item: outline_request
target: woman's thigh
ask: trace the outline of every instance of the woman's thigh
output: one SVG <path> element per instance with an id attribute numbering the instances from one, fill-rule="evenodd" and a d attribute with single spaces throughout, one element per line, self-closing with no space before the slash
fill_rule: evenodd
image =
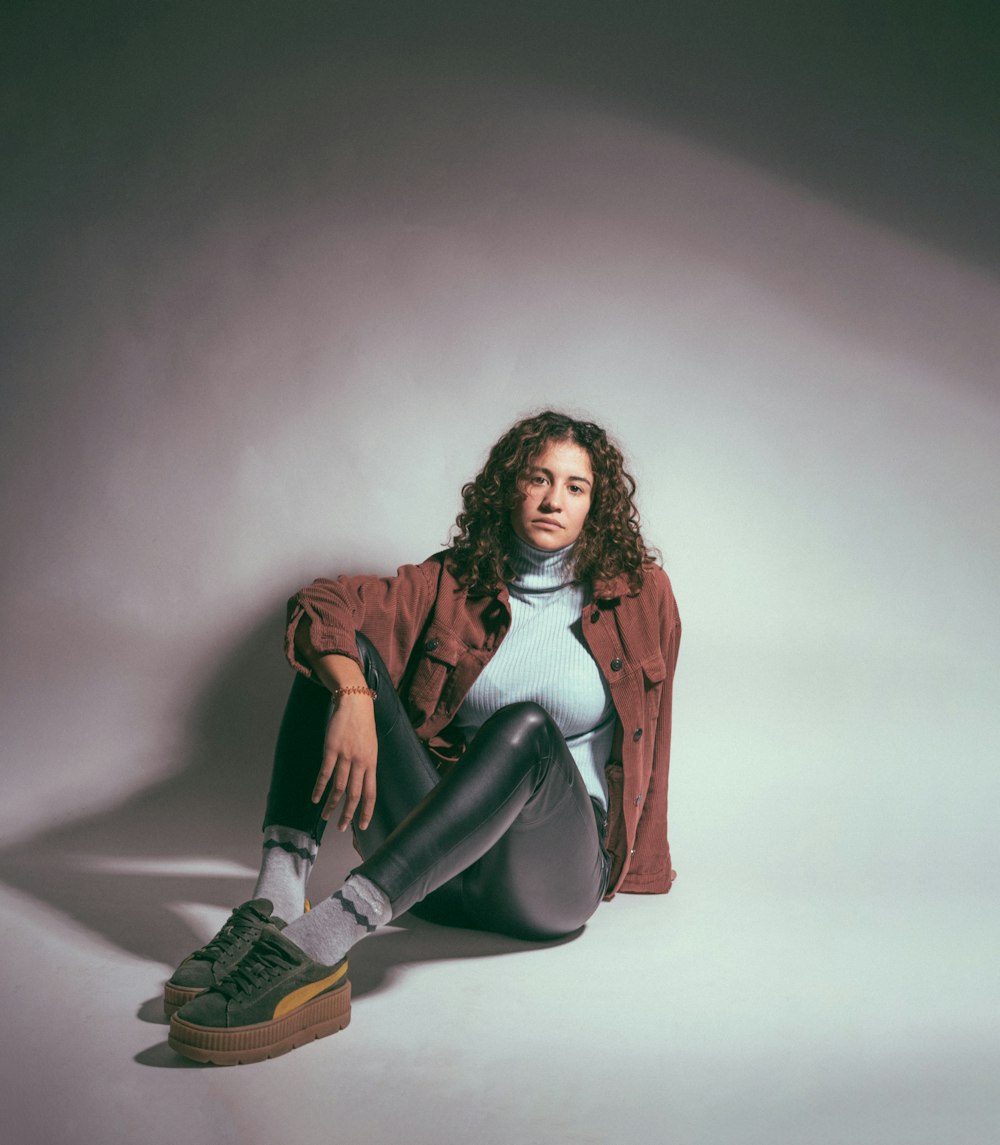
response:
<path id="1" fill-rule="evenodd" d="M 512 734 L 507 751 L 533 753 L 533 758 L 519 763 L 496 756 L 503 739 L 495 740 L 489 758 L 477 759 L 476 740 L 445 786 L 458 781 L 465 787 L 461 803 L 488 808 L 511 792 L 502 777 L 509 764 L 515 772 L 525 766 L 529 793 L 504 833 L 481 852 L 464 869 L 414 907 L 414 913 L 431 921 L 488 930 L 534 940 L 557 938 L 579 929 L 594 912 L 605 892 L 610 862 L 602 843 L 593 803 L 565 741 L 552 720 L 545 714 L 544 727 L 527 736 Z"/>
<path id="2" fill-rule="evenodd" d="M 589 918 L 603 896 L 608 867 L 589 794 L 558 729 L 548 716 L 528 737 L 514 735 L 510 749 L 500 746 L 501 756 L 477 760 L 475 740 L 457 770 L 464 772 L 464 805 L 471 791 L 484 808 L 505 796 L 495 788 L 500 772 L 506 771 L 510 751 L 521 751 L 530 768 L 543 754 L 548 762 L 541 779 L 502 836 L 484 847 L 462 871 L 447 879 L 413 908 L 416 914 L 440 923 L 485 929 L 532 939 L 554 938 L 575 931 Z M 365 831 L 354 830 L 357 850 L 367 860 L 441 781 L 429 753 L 417 737 L 377 652 L 365 636 L 358 634 L 358 648 L 368 684 L 377 692 L 375 711 L 378 746 L 377 790 L 373 819 Z M 320 840 L 326 823 L 318 816 L 323 803 L 311 804 L 311 790 L 319 769 L 331 701 L 325 689 L 296 676 L 279 736 L 266 821 L 310 830 Z"/>

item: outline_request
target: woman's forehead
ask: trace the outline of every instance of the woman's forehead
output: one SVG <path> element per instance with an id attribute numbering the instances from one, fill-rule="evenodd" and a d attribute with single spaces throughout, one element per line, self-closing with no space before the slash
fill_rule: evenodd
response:
<path id="1" fill-rule="evenodd" d="M 588 450 L 570 439 L 550 440 L 544 443 L 536 454 L 530 458 L 529 465 L 544 468 L 576 468 L 578 476 L 585 476 L 593 472 L 592 458 Z"/>

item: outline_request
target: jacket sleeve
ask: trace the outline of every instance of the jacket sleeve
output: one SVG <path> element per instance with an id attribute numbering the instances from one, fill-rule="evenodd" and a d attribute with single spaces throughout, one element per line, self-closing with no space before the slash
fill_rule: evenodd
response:
<path id="1" fill-rule="evenodd" d="M 669 581 L 664 577 L 664 588 L 659 605 L 659 638 L 665 666 L 665 676 L 661 687 L 649 782 L 643 801 L 642 811 L 637 825 L 634 852 L 628 871 L 619 888 L 622 893 L 668 893 L 676 873 L 672 868 L 667 831 L 668 809 L 668 790 L 672 713 L 672 687 L 681 634 L 681 623 Z"/>
<path id="2" fill-rule="evenodd" d="M 288 602 L 285 644 L 286 656 L 294 669 L 315 679 L 306 655 L 343 654 L 359 663 L 355 634 L 361 632 L 370 639 L 384 660 L 394 684 L 398 685 L 413 647 L 435 603 L 441 567 L 440 561 L 433 558 L 418 565 L 401 565 L 395 577 L 351 576 L 318 579 L 294 595 Z"/>

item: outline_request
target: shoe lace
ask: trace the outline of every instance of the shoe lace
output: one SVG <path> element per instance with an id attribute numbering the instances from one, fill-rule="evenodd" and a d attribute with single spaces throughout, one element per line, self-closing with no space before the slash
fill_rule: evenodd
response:
<path id="1" fill-rule="evenodd" d="M 276 977 L 296 964 L 285 949 L 276 943 L 265 933 L 254 945 L 247 954 L 214 988 L 232 999 L 242 996 L 250 996 L 267 985 Z"/>
<path id="2" fill-rule="evenodd" d="M 235 909 L 221 929 L 205 946 L 194 952 L 192 958 L 213 961 L 222 958 L 238 944 L 250 944 L 257 938 L 266 919 L 252 908 L 245 905 Z"/>

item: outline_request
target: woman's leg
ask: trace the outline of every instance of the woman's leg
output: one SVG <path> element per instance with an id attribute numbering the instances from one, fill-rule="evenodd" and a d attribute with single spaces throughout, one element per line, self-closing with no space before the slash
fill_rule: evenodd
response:
<path id="1" fill-rule="evenodd" d="M 485 724 L 457 765 L 442 780 L 412 728 L 375 647 L 359 633 L 358 648 L 368 684 L 377 691 L 376 724 L 379 743 L 379 775 L 375 814 L 367 830 L 355 833 L 356 845 L 365 861 L 356 870 L 388 893 L 394 918 L 412 906 L 420 916 L 443 923 L 498 931 L 530 938 L 554 937 L 578 929 L 591 915 L 604 894 L 609 865 L 591 799 L 558 727 L 538 705 L 522 704 L 505 709 Z"/>
<path id="2" fill-rule="evenodd" d="M 555 937 L 579 928 L 596 908 L 604 892 L 607 865 L 591 801 L 561 733 L 541 707 L 523 703 L 503 709 L 485 723 L 458 764 L 442 780 L 412 728 L 376 649 L 359 633 L 358 648 L 367 682 L 377 693 L 375 713 L 379 749 L 376 803 L 370 826 L 354 835 L 364 861 L 354 870 L 385 892 L 395 917 L 414 906 L 423 917 L 533 938 Z M 279 733 L 265 820 L 265 832 L 277 827 L 307 833 L 318 845 L 326 824 L 311 797 L 330 711 L 330 696 L 322 687 L 296 677 Z"/>
<path id="3" fill-rule="evenodd" d="M 558 728 L 538 705 L 517 705 L 498 713 L 484 725 L 460 761 L 442 780 L 414 732 L 375 647 L 360 633 L 357 644 L 367 682 L 378 694 L 374 709 L 379 746 L 376 803 L 370 826 L 354 835 L 364 862 L 355 870 L 385 892 L 395 917 L 416 904 L 417 914 L 439 921 L 537 938 L 567 934 L 583 924 L 603 897 L 607 863 L 590 798 Z M 321 757 L 331 700 L 326 690 L 298 676 L 294 683 L 279 735 L 264 825 L 306 830 L 318 844 L 325 825 L 310 797 Z"/>
<path id="4" fill-rule="evenodd" d="M 379 750 L 375 809 L 369 828 L 354 835 L 364 861 L 355 871 L 386 892 L 394 918 L 413 906 L 421 916 L 447 923 L 491 929 L 527 937 L 550 937 L 579 928 L 603 897 L 606 861 L 589 795 L 559 730 L 539 706 L 524 703 L 499 711 L 482 728 L 458 764 L 443 780 L 417 737 L 374 646 L 360 633 L 356 639 L 367 683 L 378 693 L 374 706 Z M 265 817 L 265 874 L 269 866 L 294 884 L 293 897 L 302 902 L 305 879 L 326 825 L 311 794 L 321 760 L 331 701 L 326 689 L 296 675 L 279 732 Z M 290 895 L 276 893 L 289 920 L 301 912 L 287 905 Z M 267 894 L 267 884 L 262 873 L 256 893 Z"/>
<path id="5" fill-rule="evenodd" d="M 260 1060 L 343 1028 L 350 1016 L 346 953 L 356 940 L 379 924 L 450 887 L 472 925 L 539 941 L 572 933 L 588 919 L 603 897 L 609 867 L 589 797 L 563 738 L 548 714 L 536 704 L 516 704 L 500 710 L 482 727 L 457 765 L 440 780 L 413 732 L 374 649 L 359 636 L 367 679 L 379 692 L 376 708 L 380 763 L 374 828 L 356 834 L 365 859 L 338 892 L 283 930 L 268 926 L 237 967 L 214 988 L 186 1003 L 172 1018 L 170 1045 L 195 1060 L 227 1063 Z M 310 700 L 310 735 L 289 713 L 284 744 L 307 745 L 310 754 L 276 763 L 265 827 L 276 828 L 272 815 L 285 816 L 317 843 L 324 829 L 310 798 L 326 723 L 314 717 L 320 705 Z M 416 805 L 406 803 L 423 789 Z"/>
<path id="6" fill-rule="evenodd" d="M 593 805 L 560 731 L 545 711 L 536 704 L 519 703 L 501 709 L 484 724 L 460 761 L 355 871 L 383 890 L 391 904 L 393 917 L 445 890 L 460 903 L 464 924 L 530 939 L 554 938 L 577 930 L 591 915 L 604 895 L 609 863 L 601 843 Z"/>

